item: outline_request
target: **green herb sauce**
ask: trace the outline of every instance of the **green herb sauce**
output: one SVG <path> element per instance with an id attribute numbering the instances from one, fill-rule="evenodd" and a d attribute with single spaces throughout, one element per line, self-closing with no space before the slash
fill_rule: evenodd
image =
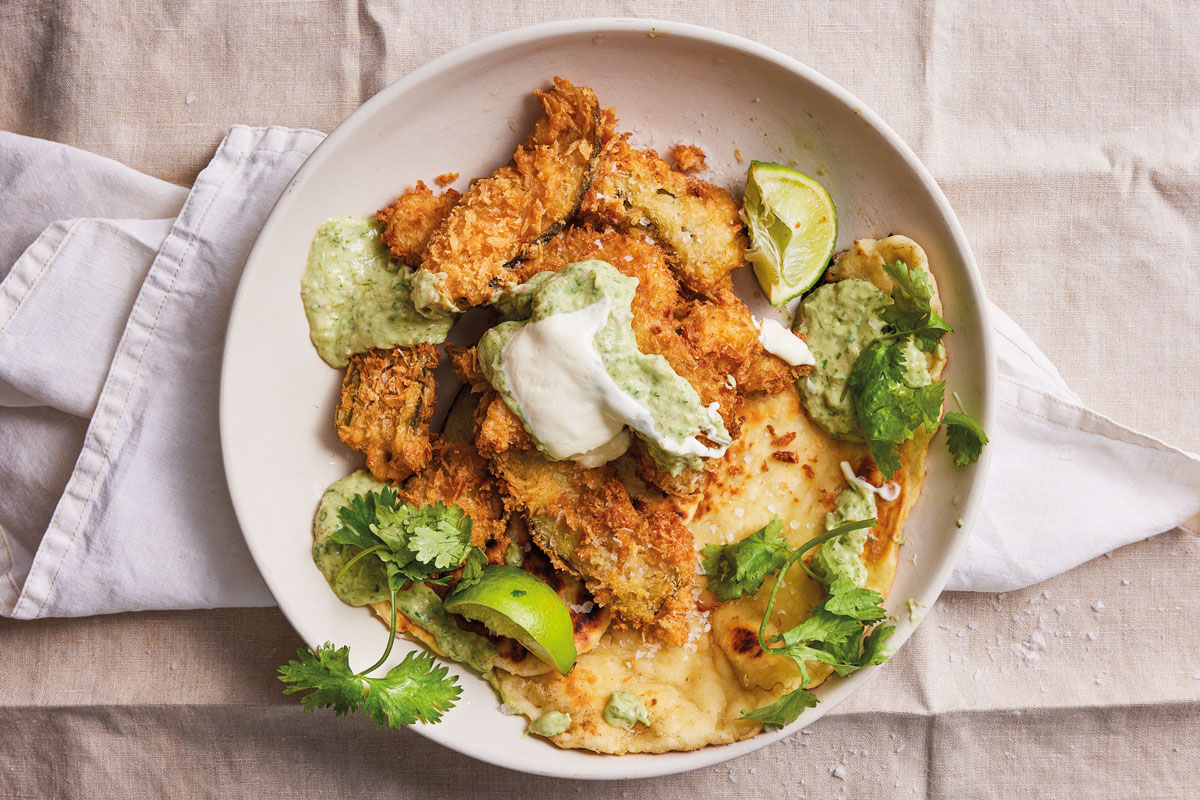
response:
<path id="1" fill-rule="evenodd" d="M 478 346 L 479 363 L 486 377 L 530 432 L 541 452 L 553 460 L 554 442 L 542 442 L 537 435 L 538 424 L 527 416 L 512 387 L 517 381 L 535 380 L 537 376 L 508 374 L 504 350 L 523 329 L 557 315 L 581 312 L 607 299 L 609 314 L 589 344 L 603 363 L 603 371 L 625 397 L 614 399 L 620 404 L 632 399 L 636 412 L 624 421 L 647 443 L 649 451 L 659 468 L 676 476 L 685 468 L 701 467 L 701 450 L 713 450 L 712 455 L 719 455 L 731 439 L 716 408 L 704 406 L 693 387 L 678 375 L 663 357 L 639 352 L 632 326 L 631 304 L 638 283 L 601 260 L 578 262 L 500 296 L 496 299 L 509 315 L 527 317 L 504 322 L 484 334 Z M 699 445 L 695 437 L 701 433 L 721 447 L 713 449 Z M 601 387 L 593 394 L 600 403 Z M 564 407 L 560 413 L 572 413 Z"/>
<path id="2" fill-rule="evenodd" d="M 314 520 L 314 542 L 312 550 L 313 560 L 339 599 L 351 606 L 362 606 L 388 599 L 390 595 L 384 566 L 379 559 L 371 557 L 363 558 L 351 567 L 342 578 L 335 583 L 334 579 L 350 559 L 360 552 L 360 548 L 331 542 L 330 537 L 343 526 L 338 516 L 340 508 L 349 505 L 352 498 L 360 494 L 382 490 L 387 485 L 376 479 L 366 470 L 359 470 L 337 481 L 327 489 L 320 502 Z"/>
<path id="3" fill-rule="evenodd" d="M 448 658 L 469 666 L 482 674 L 490 673 L 497 651 L 486 637 L 458 627 L 444 609 L 442 599 L 424 583 L 412 583 L 397 594 L 397 609 L 413 623 L 433 635 L 439 648 Z"/>
<path id="4" fill-rule="evenodd" d="M 310 328 L 310 336 L 321 358 L 334 367 L 345 367 L 351 355 L 372 349 L 411 345 L 423 342 L 443 342 L 454 320 L 450 318 L 431 320 L 417 312 L 412 299 L 412 274 L 409 269 L 392 263 L 387 249 L 380 239 L 381 224 L 369 218 L 338 216 L 326 220 L 318 227 L 310 247 L 307 265 L 301 281 L 301 296 Z"/>
<path id="5" fill-rule="evenodd" d="M 604 710 L 603 715 L 605 722 L 611 726 L 629 730 L 639 723 L 648 726 L 649 722 L 648 712 L 637 696 L 625 690 L 617 690 L 612 693 Z"/>
<path id="6" fill-rule="evenodd" d="M 867 569 L 862 559 L 862 553 L 869 534 L 869 529 L 860 529 L 836 537 L 824 543 L 818 553 L 816 561 L 821 573 L 831 579 L 837 574 L 845 574 L 857 586 L 863 586 L 867 579 Z M 876 517 L 876 504 L 874 492 L 853 482 L 836 498 L 834 511 L 825 515 L 825 527 L 827 531 L 849 522 L 868 520 Z"/>
<path id="7" fill-rule="evenodd" d="M 343 526 L 338 516 L 339 509 L 348 505 L 354 496 L 384 489 L 386 484 L 377 480 L 367 470 L 359 470 L 337 481 L 327 489 L 319 505 L 314 521 L 313 559 L 334 592 L 343 602 L 356 607 L 388 600 L 390 595 L 385 567 L 377 557 L 369 556 L 357 561 L 336 584 L 334 579 L 350 559 L 362 551 L 358 548 L 331 542 L 330 537 Z M 411 583 L 397 593 L 396 608 L 414 624 L 430 633 L 446 656 L 485 674 L 490 672 L 497 652 L 487 638 L 458 627 L 444 610 L 441 598 L 424 583 Z"/>
<path id="8" fill-rule="evenodd" d="M 859 354 L 883 336 L 884 322 L 878 312 L 892 301 L 870 281 L 852 278 L 820 286 L 802 301 L 797 318 L 797 327 L 803 330 L 808 346 L 816 360 L 811 375 L 798 381 L 800 394 L 811 419 L 831 436 L 852 441 L 863 441 L 852 400 L 846 385 Z M 905 382 L 914 387 L 931 383 L 927 355 L 918 348 L 910 336 L 901 345 L 906 359 Z"/>
<path id="9" fill-rule="evenodd" d="M 528 732 L 545 737 L 551 737 L 562 733 L 570 727 L 571 719 L 569 714 L 557 711 L 551 711 L 530 722 L 528 726 Z"/>

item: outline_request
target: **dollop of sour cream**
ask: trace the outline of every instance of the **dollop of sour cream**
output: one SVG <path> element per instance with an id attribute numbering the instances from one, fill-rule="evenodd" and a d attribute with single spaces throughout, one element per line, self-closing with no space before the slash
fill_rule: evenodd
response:
<path id="1" fill-rule="evenodd" d="M 752 320 L 759 331 L 759 339 L 764 349 L 783 360 L 791 366 L 815 365 L 815 358 L 805 342 L 777 321 L 768 317 L 764 318 L 760 321 L 752 316 Z"/>
<path id="2" fill-rule="evenodd" d="M 900 493 L 900 488 L 898 483 L 894 481 L 887 481 L 882 486 L 877 487 L 860 477 L 856 475 L 848 462 L 842 461 L 840 465 L 841 470 L 848 483 L 855 485 L 873 493 L 886 502 L 891 502 L 897 499 Z"/>
<path id="3" fill-rule="evenodd" d="M 534 436 L 545 444 L 550 456 L 558 460 L 571 459 L 587 467 L 593 467 L 624 454 L 629 444 L 624 422 L 611 408 L 627 398 L 605 370 L 600 355 L 590 343 L 607 320 L 610 302 L 605 298 L 578 311 L 556 314 L 524 326 L 505 346 L 502 356 L 502 368 L 526 422 Z"/>
<path id="4" fill-rule="evenodd" d="M 544 445 L 548 455 L 557 460 L 571 459 L 586 467 L 598 466 L 622 455 L 630 445 L 628 426 L 672 455 L 719 457 L 725 453 L 726 446 L 707 447 L 694 436 L 676 439 L 662 435 L 652 414 L 619 386 L 606 370 L 601 356 L 594 346 L 594 338 L 609 318 L 610 300 L 606 296 L 578 311 L 554 314 L 523 326 L 504 347 L 501 366 L 529 431 Z"/>

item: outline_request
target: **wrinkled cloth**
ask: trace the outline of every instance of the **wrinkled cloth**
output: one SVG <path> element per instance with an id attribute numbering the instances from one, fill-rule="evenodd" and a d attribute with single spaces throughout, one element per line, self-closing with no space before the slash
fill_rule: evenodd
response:
<path id="1" fill-rule="evenodd" d="M 1200 285 L 1193 255 L 1200 246 L 1200 50 L 1193 45 L 1200 5 L 1151 1 L 1054 6 L 1032 0 L 895 0 L 861 3 L 672 0 L 476 3 L 456 14 L 424 1 L 169 4 L 121 1 L 7 0 L 0 4 L 0 128 L 75 145 L 173 183 L 190 186 L 232 123 L 283 124 L 327 131 L 380 88 L 443 53 L 502 30 L 581 14 L 650 16 L 695 21 L 760 41 L 819 69 L 881 114 L 931 169 L 965 227 L 990 297 L 1019 323 L 1091 408 L 1194 452 L 1200 449 L 1200 374 L 1194 333 L 1200 330 Z M 796 798 L 1142 798 L 1191 800 L 1200 781 L 1199 536 L 1178 530 L 1139 542 L 1024 590 L 1003 594 L 949 592 L 871 683 L 803 734 L 714 768 L 644 781 L 577 782 L 533 777 L 486 765 L 410 732 L 378 729 L 364 718 L 302 713 L 295 696 L 281 696 L 273 669 L 294 655 L 300 640 L 277 609 L 233 609 L 0 622 L 6 673 L 0 710 L 0 796 L 54 798 L 213 796 L 380 798 L 456 797 L 480 792 L 504 798 L 618 800 Z M 136 213 L 122 207 L 64 210 L 61 215 L 173 218 L 187 190 L 177 188 L 176 208 Z M 0 262 L 0 274 L 51 219 L 42 217 Z M 74 465 L 70 458 L 48 487 L 51 508 Z M 648 77 L 645 91 L 671 91 Z M 35 541 L 49 521 L 30 523 Z M 0 476 L 0 503 L 11 478 Z"/>
<path id="2" fill-rule="evenodd" d="M 229 308 L 246 256 L 269 209 L 321 135 L 305 129 L 234 127 L 181 203 L 179 189 L 73 148 L 8 134 L 0 138 L 0 179 L 5 207 L 18 219 L 54 219 L 0 281 L 0 446 L 7 486 L 0 512 L 0 613 L 19 618 L 156 610 L 270 605 L 272 600 L 254 567 L 232 512 L 219 450 L 217 402 L 222 347 Z M 1009 317 L 992 307 L 999 356 L 1000 410 L 990 435 L 993 464 L 981 513 L 949 588 L 998 592 L 1030 585 L 1119 547 L 1175 527 L 1200 511 L 1200 458 L 1128 429 L 1085 407 L 1043 353 Z M 83 196 L 85 209 L 113 207 L 148 219 L 79 217 L 75 199 Z M 49 489 L 63 473 L 69 476 L 59 495 Z M 4 231 L 10 243 L 25 230 Z M 177 208 L 174 218 L 153 216 Z"/>

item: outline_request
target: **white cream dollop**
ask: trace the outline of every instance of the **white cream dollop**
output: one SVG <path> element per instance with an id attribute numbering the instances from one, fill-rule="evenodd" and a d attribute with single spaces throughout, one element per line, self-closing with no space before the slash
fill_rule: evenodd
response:
<path id="1" fill-rule="evenodd" d="M 886 502 L 891 502 L 897 499 L 900 493 L 900 488 L 898 483 L 894 481 L 886 481 L 881 487 L 876 487 L 864 479 L 856 475 L 848 462 L 842 461 L 840 465 L 843 474 L 848 482 L 873 493 Z"/>
<path id="2" fill-rule="evenodd" d="M 759 331 L 759 338 L 764 349 L 783 360 L 791 366 L 815 365 L 815 358 L 805 342 L 777 321 L 767 316 L 760 321 L 752 317 L 753 322 Z"/>
<path id="3" fill-rule="evenodd" d="M 662 436 L 651 413 L 624 391 L 608 373 L 593 340 L 608 320 L 610 305 L 606 297 L 578 311 L 554 314 L 523 326 L 504 347 L 501 358 L 503 372 L 527 426 L 553 460 L 573 460 L 586 467 L 595 467 L 621 456 L 630 444 L 628 426 L 671 455 L 723 456 L 726 446 L 707 447 L 694 436 L 678 439 Z M 715 404 L 708 409 L 715 416 Z"/>

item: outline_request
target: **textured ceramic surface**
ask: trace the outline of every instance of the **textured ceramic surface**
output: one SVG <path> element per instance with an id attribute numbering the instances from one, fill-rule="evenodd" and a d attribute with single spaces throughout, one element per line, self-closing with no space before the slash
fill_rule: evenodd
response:
<path id="1" fill-rule="evenodd" d="M 930 175 L 896 134 L 845 90 L 793 59 L 734 35 L 671 22 L 591 19 L 541 25 L 500 34 L 443 56 L 386 88 L 345 120 L 306 161 L 273 210 L 246 265 L 229 326 L 222 378 L 221 432 L 227 476 L 239 520 L 258 566 L 288 619 L 311 646 L 330 640 L 351 646 L 356 666 L 364 666 L 381 651 L 388 633 L 368 611 L 345 606 L 331 593 L 310 559 L 312 514 L 325 486 L 361 465 L 361 458 L 338 443 L 331 421 L 342 375 L 321 362 L 309 341 L 298 286 L 313 231 L 322 220 L 336 214 L 371 214 L 417 180 L 459 171 L 460 185 L 505 163 L 538 114 L 531 92 L 558 74 L 594 88 L 603 104 L 613 106 L 637 145 L 667 149 L 679 142 L 699 144 L 707 153 L 711 171 L 703 176 L 740 194 L 747 168 L 734 155 L 791 164 L 822 181 L 838 204 L 840 248 L 856 239 L 903 232 L 925 246 L 955 332 L 949 339 L 948 386 L 989 423 L 993 366 L 983 292 L 969 248 L 954 214 Z M 688 753 L 612 757 L 558 749 L 537 737 L 524 736 L 524 718 L 501 715 L 495 693 L 478 677 L 455 667 L 465 691 L 459 705 L 435 726 L 416 725 L 417 732 L 462 752 L 511 769 L 564 777 L 607 779 L 643 777 L 689 770 L 732 758 L 781 738 L 819 718 L 869 679 L 875 667 L 820 687 L 821 705 L 806 712 L 792 729 Z M 946 456 L 931 458 L 925 492 L 909 520 L 899 572 L 887 605 L 898 620 L 897 645 L 911 634 L 906 602 L 910 597 L 931 606 L 950 575 L 982 492 L 987 454 L 971 469 L 955 470 Z M 411 646 L 398 645 L 397 660 Z"/>

